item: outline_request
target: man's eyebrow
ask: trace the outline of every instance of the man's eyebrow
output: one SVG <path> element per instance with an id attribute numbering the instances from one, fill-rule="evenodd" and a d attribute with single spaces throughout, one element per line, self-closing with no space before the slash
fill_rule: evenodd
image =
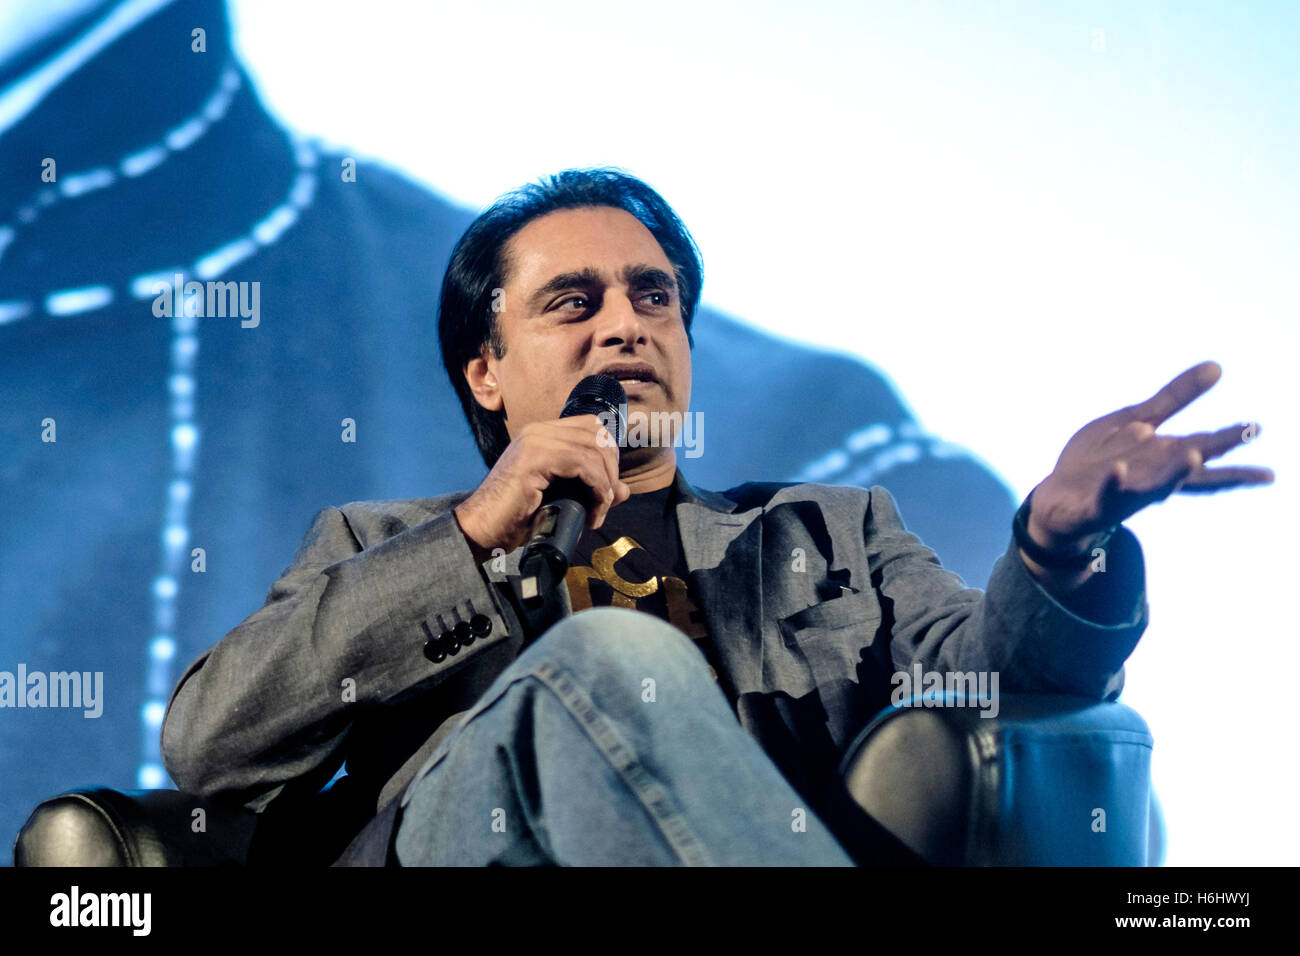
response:
<path id="1" fill-rule="evenodd" d="M 557 274 L 532 293 L 528 301 L 530 310 L 537 308 L 548 297 L 564 290 L 602 284 L 603 280 L 597 270 L 588 267 L 580 270 Z M 661 286 L 672 292 L 677 290 L 674 277 L 662 269 L 644 264 L 634 264 L 623 268 L 622 275 L 623 282 L 631 288 L 645 288 L 651 286 Z"/>
<path id="2" fill-rule="evenodd" d="M 581 270 L 557 274 L 543 285 L 533 292 L 528 301 L 530 309 L 536 308 L 548 297 L 563 290 L 579 287 L 588 287 L 600 283 L 601 279 L 597 271 L 588 267 Z"/>
<path id="3" fill-rule="evenodd" d="M 637 264 L 626 267 L 623 271 L 623 282 L 631 288 L 644 288 L 652 286 L 660 286 L 672 292 L 677 291 L 675 278 L 659 268 L 643 264 Z"/>

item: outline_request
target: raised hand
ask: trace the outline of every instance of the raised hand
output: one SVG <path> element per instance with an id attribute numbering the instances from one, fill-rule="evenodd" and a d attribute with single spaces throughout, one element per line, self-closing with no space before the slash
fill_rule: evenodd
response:
<path id="1" fill-rule="evenodd" d="M 1121 522 L 1149 504 L 1163 500 L 1173 493 L 1210 493 L 1239 487 L 1272 483 L 1275 474 L 1269 469 L 1249 466 L 1206 467 L 1205 463 L 1252 439 L 1261 432 L 1257 423 L 1234 424 L 1216 431 L 1177 436 L 1156 434 L 1157 427 L 1211 388 L 1223 373 L 1217 362 L 1206 361 L 1184 371 L 1144 402 L 1117 410 L 1084 426 L 1067 443 L 1051 475 L 1033 489 L 1028 527 L 1032 537 L 1047 549 L 1075 553 L 1084 538 Z"/>

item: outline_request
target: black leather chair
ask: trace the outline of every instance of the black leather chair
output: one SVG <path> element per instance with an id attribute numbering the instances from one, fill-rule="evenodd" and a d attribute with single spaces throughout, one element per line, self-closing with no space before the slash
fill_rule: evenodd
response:
<path id="1" fill-rule="evenodd" d="M 906 706 L 889 708 L 875 717 L 847 750 L 839 770 L 852 799 L 875 822 L 930 865 L 1087 866 L 1143 866 L 1163 859 L 1163 827 L 1151 801 L 1150 760 L 1153 740 L 1143 719 L 1127 705 L 1070 696 L 1042 695 L 1004 695 L 996 717 L 984 718 L 977 707 L 926 707 L 915 697 Z"/>
<path id="2" fill-rule="evenodd" d="M 926 706 L 919 697 L 879 713 L 846 751 L 839 770 L 854 820 L 837 816 L 837 824 L 855 828 L 859 862 L 947 865 L 1042 865 L 1141 866 L 1161 861 L 1163 836 L 1158 815 L 1151 812 L 1150 757 L 1153 742 L 1143 718 L 1123 704 L 1068 696 L 1002 695 L 997 716 L 987 718 L 974 706 Z M 17 836 L 13 853 L 15 866 L 253 866 L 304 862 L 283 835 L 289 829 L 283 815 L 255 812 L 171 790 L 121 792 L 89 787 L 56 796 L 38 806 Z M 316 796 L 306 814 L 328 814 L 330 790 Z"/>

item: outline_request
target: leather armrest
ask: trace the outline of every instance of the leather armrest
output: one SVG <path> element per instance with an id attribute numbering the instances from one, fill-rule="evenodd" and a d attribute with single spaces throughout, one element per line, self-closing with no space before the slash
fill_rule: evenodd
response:
<path id="1" fill-rule="evenodd" d="M 920 697 L 878 713 L 847 750 L 839 774 L 850 798 L 868 817 L 927 863 L 939 865 L 1035 865 L 1144 866 L 1148 860 L 1151 734 L 1140 715 L 1123 704 L 1063 695 L 1003 695 L 996 717 L 982 717 L 978 707 L 924 705 Z"/>
<path id="2" fill-rule="evenodd" d="M 259 815 L 246 808 L 217 803 L 175 790 L 120 791 L 99 787 L 69 791 L 45 801 L 35 809 L 15 839 L 14 866 L 196 866 L 245 865 Z"/>

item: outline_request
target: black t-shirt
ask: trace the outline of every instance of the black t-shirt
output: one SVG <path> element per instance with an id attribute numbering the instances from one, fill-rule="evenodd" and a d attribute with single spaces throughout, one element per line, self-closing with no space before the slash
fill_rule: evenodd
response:
<path id="1" fill-rule="evenodd" d="M 735 700 L 728 680 L 719 677 L 720 667 L 705 619 L 691 588 L 675 513 L 676 489 L 672 484 L 658 491 L 636 494 L 610 510 L 599 530 L 584 529 L 566 576 L 566 584 L 574 613 L 593 606 L 615 606 L 638 610 L 660 617 L 694 640 L 706 659 L 715 678 L 734 708 Z"/>

